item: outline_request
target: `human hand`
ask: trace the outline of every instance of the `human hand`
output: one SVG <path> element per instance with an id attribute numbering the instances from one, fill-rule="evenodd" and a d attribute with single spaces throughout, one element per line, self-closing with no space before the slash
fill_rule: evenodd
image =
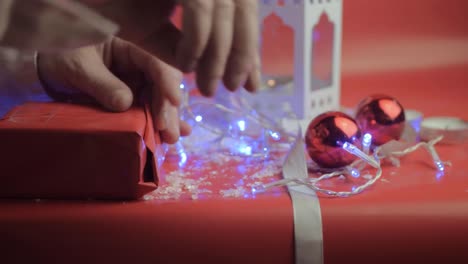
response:
<path id="1" fill-rule="evenodd" d="M 154 119 L 154 126 L 160 133 L 162 141 L 169 143 L 174 143 L 178 140 L 180 135 L 184 136 L 190 134 L 190 126 L 183 121 L 179 120 L 178 109 L 181 99 L 179 87 L 182 77 L 182 73 L 135 45 L 119 38 L 114 38 L 102 44 L 61 52 L 38 54 L 38 73 L 44 86 L 53 94 L 68 94 L 70 99 L 80 100 L 82 96 L 93 99 L 106 108 L 112 111 L 125 111 L 132 105 L 134 101 L 138 101 L 140 97 L 149 98 Z"/>
<path id="2" fill-rule="evenodd" d="M 250 91 L 254 91 L 260 86 L 260 63 L 258 51 L 258 33 L 257 0 L 167 0 L 163 1 L 143 0 L 136 1 L 124 0 L 80 0 L 121 25 L 121 36 L 141 46 L 161 59 L 185 72 L 196 72 L 198 86 L 202 94 L 209 96 L 213 95 L 221 78 L 228 90 L 234 90 L 243 85 Z M 170 21 L 171 14 L 177 3 L 181 4 L 183 11 L 183 23 L 181 32 Z"/>

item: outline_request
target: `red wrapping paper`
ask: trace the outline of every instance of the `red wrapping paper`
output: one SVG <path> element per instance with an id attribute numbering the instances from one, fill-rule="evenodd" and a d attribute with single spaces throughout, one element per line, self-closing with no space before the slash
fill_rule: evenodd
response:
<path id="1" fill-rule="evenodd" d="M 157 170 L 157 155 L 153 155 L 159 145 L 159 138 L 155 135 L 146 110 L 136 108 L 124 113 L 110 113 L 94 107 L 55 103 L 29 103 L 15 108 L 0 121 L 0 198 L 51 198 L 74 199 L 135 199 L 156 188 L 158 183 Z"/>

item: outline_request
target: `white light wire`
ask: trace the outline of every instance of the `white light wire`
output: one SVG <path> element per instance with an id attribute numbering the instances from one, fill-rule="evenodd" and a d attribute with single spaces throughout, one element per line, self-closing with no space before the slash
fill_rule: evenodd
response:
<path id="1" fill-rule="evenodd" d="M 293 184 L 305 185 L 315 191 L 333 197 L 347 197 L 359 194 L 374 184 L 381 178 L 382 174 L 381 160 L 386 158 L 391 160 L 394 165 L 399 165 L 399 161 L 397 158 L 408 154 L 415 151 L 421 147 L 425 147 L 431 155 L 436 166 L 439 170 L 444 171 L 443 165 L 450 165 L 450 162 L 442 162 L 436 152 L 434 146 L 437 143 L 442 140 L 442 136 L 427 142 L 421 142 L 404 150 L 391 152 L 386 156 L 381 154 L 382 147 L 378 147 L 374 149 L 372 157 L 368 155 L 369 150 L 366 148 L 362 151 L 353 146 L 344 149 L 354 155 L 358 156 L 358 159 L 351 164 L 343 168 L 336 169 L 312 168 L 317 171 L 328 172 L 317 178 L 306 178 L 284 179 L 265 184 L 257 184 L 252 187 L 253 193 L 260 193 L 272 188 Z M 368 164 L 376 169 L 375 175 L 361 185 L 353 187 L 351 191 L 336 191 L 323 188 L 318 186 L 321 181 L 349 174 L 354 170 L 362 171 Z M 288 141 L 296 140 L 297 136 L 290 134 L 274 121 L 263 115 L 256 112 L 244 98 L 237 97 L 238 102 L 238 106 L 244 114 L 243 117 L 267 129 L 278 132 L 287 137 Z M 194 121 L 199 125 L 205 129 L 221 137 L 227 136 L 225 132 L 208 125 L 201 121 L 197 121 L 197 116 L 193 111 L 193 106 L 202 105 L 210 106 L 229 114 L 239 114 L 239 111 L 230 108 L 218 103 L 208 102 L 197 102 L 190 104 L 188 90 L 183 88 L 184 98 L 181 110 L 185 110 Z M 367 174 L 362 177 L 370 175 Z"/>
<path id="2" fill-rule="evenodd" d="M 415 151 L 420 148 L 424 147 L 429 150 L 433 157 L 434 163 L 441 162 L 438 158 L 438 156 L 433 147 L 435 144 L 442 140 L 442 136 L 441 136 L 428 142 L 421 142 L 404 150 L 391 152 L 389 156 L 378 155 L 382 148 L 379 147 L 374 150 L 374 159 L 379 165 L 376 169 L 375 175 L 363 184 L 358 186 L 353 187 L 351 191 L 336 191 L 319 187 L 318 183 L 324 180 L 349 174 L 350 168 L 358 168 L 361 172 L 367 165 L 371 165 L 366 159 L 360 158 L 358 159 L 350 165 L 344 168 L 324 174 L 317 178 L 307 178 L 303 179 L 299 178 L 291 179 L 285 179 L 265 184 L 259 184 L 253 187 L 253 191 L 257 193 L 265 191 L 274 187 L 280 187 L 289 184 L 297 184 L 306 186 L 317 192 L 333 197 L 347 197 L 359 194 L 376 183 L 381 177 L 383 172 L 380 161 L 381 159 L 388 158 L 392 156 L 403 156 Z M 443 164 L 450 165 L 450 162 L 442 162 Z M 322 170 L 322 169 L 315 168 L 315 169 Z"/>

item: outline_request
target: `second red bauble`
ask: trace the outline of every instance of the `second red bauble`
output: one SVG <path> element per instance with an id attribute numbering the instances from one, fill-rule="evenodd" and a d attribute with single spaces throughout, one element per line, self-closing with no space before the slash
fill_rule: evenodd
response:
<path id="1" fill-rule="evenodd" d="M 375 145 L 381 145 L 387 143 L 388 141 L 400 139 L 402 133 L 404 129 L 405 121 L 405 114 L 403 106 L 393 97 L 386 95 L 372 95 L 361 101 L 358 107 L 355 120 L 363 133 L 368 133 L 372 135 L 372 143 Z"/>

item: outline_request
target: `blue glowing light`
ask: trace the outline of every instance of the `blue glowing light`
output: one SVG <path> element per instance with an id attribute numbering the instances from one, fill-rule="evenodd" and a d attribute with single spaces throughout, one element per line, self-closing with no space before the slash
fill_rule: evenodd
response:
<path id="1" fill-rule="evenodd" d="M 179 85 L 180 90 L 181 89 L 184 89 L 185 87 L 185 85 L 183 83 Z"/>
<path id="2" fill-rule="evenodd" d="M 440 171 L 444 171 L 445 169 L 445 168 L 442 162 L 440 161 L 436 161 L 435 163 L 438 170 Z"/>
<path id="3" fill-rule="evenodd" d="M 203 120 L 202 116 L 198 115 L 195 117 L 195 121 L 197 122 L 201 122 Z"/>
<path id="4" fill-rule="evenodd" d="M 183 167 L 186 164 L 187 160 L 187 154 L 183 151 L 182 151 L 179 153 L 180 159 L 178 163 L 179 167 Z"/>
<path id="5" fill-rule="evenodd" d="M 252 194 L 261 193 L 266 191 L 265 186 L 262 184 L 257 184 L 253 186 L 252 185 L 251 190 Z"/>
<path id="6" fill-rule="evenodd" d="M 445 177 L 445 172 L 443 171 L 438 171 L 436 174 L 436 180 L 438 180 L 438 181 L 442 179 L 443 177 L 444 175 Z"/>
<path id="7" fill-rule="evenodd" d="M 238 122 L 237 120 L 237 124 L 238 126 L 240 131 L 245 131 L 246 125 L 245 121 L 243 120 L 239 120 Z"/>
<path id="8" fill-rule="evenodd" d="M 345 142 L 342 144 L 342 148 L 351 152 L 352 151 L 354 150 L 354 146 L 347 142 Z"/>
<path id="9" fill-rule="evenodd" d="M 364 153 L 368 154 L 369 153 L 372 140 L 372 135 L 368 133 L 365 133 L 363 136 L 362 142 L 363 148 Z"/>
<path id="10" fill-rule="evenodd" d="M 372 135 L 368 133 L 366 133 L 365 135 L 364 133 L 363 140 L 363 144 L 368 145 L 370 145 L 372 139 Z"/>
<path id="11" fill-rule="evenodd" d="M 352 175 L 355 179 L 356 178 L 360 177 L 360 173 L 359 170 L 358 170 L 354 168 L 352 169 L 351 170 L 351 177 Z"/>
<path id="12" fill-rule="evenodd" d="M 252 153 L 252 148 L 251 146 L 247 146 L 243 145 L 245 146 L 240 146 L 238 149 L 239 152 L 245 155 L 251 155 Z"/>
<path id="13" fill-rule="evenodd" d="M 270 134 L 273 139 L 278 140 L 280 137 L 279 133 L 277 132 L 270 131 Z"/>
<path id="14" fill-rule="evenodd" d="M 244 179 L 242 179 L 238 180 L 234 185 L 237 187 L 240 187 L 245 185 L 244 181 L 242 180 Z M 246 170 L 238 170 L 242 173 L 245 173 Z"/>
<path id="15" fill-rule="evenodd" d="M 251 191 L 253 194 L 257 193 L 257 189 L 254 185 L 252 188 L 251 186 Z"/>
<path id="16" fill-rule="evenodd" d="M 354 145 L 350 143 L 346 142 L 344 142 L 342 146 L 343 149 L 352 154 L 356 156 L 367 162 L 367 163 L 375 168 L 379 168 L 380 166 L 379 162 L 375 160 L 371 157 L 365 153 L 363 152 Z"/>

